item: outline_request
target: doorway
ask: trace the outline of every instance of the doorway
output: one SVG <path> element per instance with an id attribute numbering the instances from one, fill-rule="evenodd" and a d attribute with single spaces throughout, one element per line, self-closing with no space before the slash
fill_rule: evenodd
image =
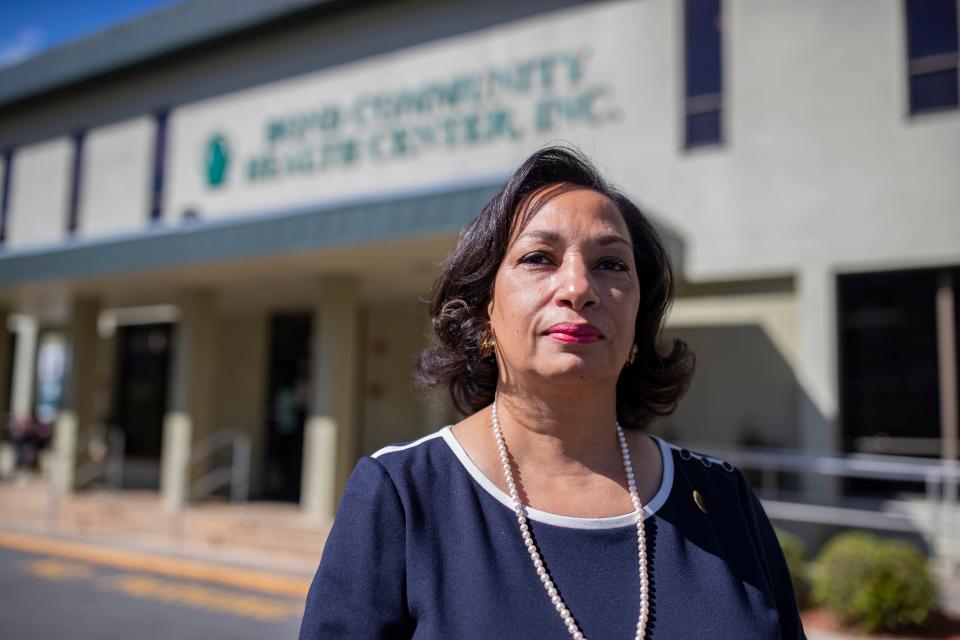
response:
<path id="1" fill-rule="evenodd" d="M 117 328 L 117 391 L 115 395 L 111 424 L 122 430 L 125 441 L 123 488 L 159 489 L 160 463 L 163 425 L 168 403 L 168 386 L 173 326 L 167 323 L 140 325 L 123 325 Z"/>
<path id="2" fill-rule="evenodd" d="M 269 500 L 299 502 L 302 470 L 304 430 L 309 404 L 311 323 L 313 315 L 309 312 L 273 314 L 270 323 L 270 337 L 269 368 L 265 423 L 263 497 Z"/>

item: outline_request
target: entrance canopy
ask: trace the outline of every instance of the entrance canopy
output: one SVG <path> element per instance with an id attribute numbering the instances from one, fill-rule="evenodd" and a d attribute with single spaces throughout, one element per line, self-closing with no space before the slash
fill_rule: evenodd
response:
<path id="1" fill-rule="evenodd" d="M 303 207 L 283 212 L 267 212 L 214 222 L 186 219 L 177 226 L 160 226 L 133 235 L 87 241 L 80 239 L 66 245 L 20 251 L 0 257 L 0 289 L 55 280 L 65 280 L 185 267 L 370 244 L 429 236 L 454 234 L 475 216 L 496 191 L 490 184 L 397 198 L 378 199 L 327 206 Z"/>

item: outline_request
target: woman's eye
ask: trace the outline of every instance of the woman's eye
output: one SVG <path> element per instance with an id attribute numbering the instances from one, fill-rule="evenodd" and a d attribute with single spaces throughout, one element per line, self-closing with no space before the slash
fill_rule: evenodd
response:
<path id="1" fill-rule="evenodd" d="M 623 271 L 627 271 L 628 269 L 627 265 L 621 260 L 613 258 L 607 258 L 600 261 L 599 266 L 606 270 Z"/>
<path id="2" fill-rule="evenodd" d="M 528 264 L 549 264 L 549 257 L 545 254 L 541 252 L 534 252 L 529 254 L 528 254 L 521 259 L 521 263 Z"/>

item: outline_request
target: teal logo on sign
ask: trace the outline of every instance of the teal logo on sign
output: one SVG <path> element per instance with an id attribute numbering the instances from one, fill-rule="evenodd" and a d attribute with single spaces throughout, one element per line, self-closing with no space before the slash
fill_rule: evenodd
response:
<path id="1" fill-rule="evenodd" d="M 221 134 L 215 134 L 210 139 L 207 145 L 205 162 L 206 176 L 208 186 L 215 188 L 222 186 L 226 180 L 227 172 L 230 160 L 230 150 L 229 145 L 225 136 Z"/>

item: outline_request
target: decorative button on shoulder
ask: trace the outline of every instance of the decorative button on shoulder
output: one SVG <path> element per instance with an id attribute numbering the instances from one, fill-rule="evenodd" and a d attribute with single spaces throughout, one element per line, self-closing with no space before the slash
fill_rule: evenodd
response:
<path id="1" fill-rule="evenodd" d="M 732 473 L 736 468 L 727 461 L 692 452 L 686 448 L 681 448 L 678 453 L 680 458 L 685 461 L 696 460 L 705 468 L 710 468 L 715 465 L 720 466 L 725 472 Z"/>

